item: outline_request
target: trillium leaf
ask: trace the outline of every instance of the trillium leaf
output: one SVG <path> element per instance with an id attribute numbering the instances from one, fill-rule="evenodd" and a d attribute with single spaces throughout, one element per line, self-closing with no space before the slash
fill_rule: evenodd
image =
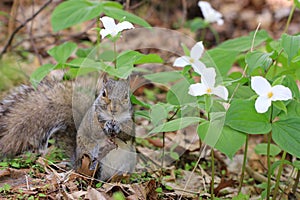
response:
<path id="1" fill-rule="evenodd" d="M 285 52 L 287 53 L 288 57 L 288 62 L 290 65 L 291 60 L 297 55 L 300 49 L 300 36 L 292 36 L 285 34 L 283 34 L 281 38 L 281 44 Z"/>
<path id="2" fill-rule="evenodd" d="M 243 133 L 235 130 L 227 126 L 223 126 L 221 134 L 219 137 L 217 143 L 213 147 L 222 152 L 232 159 L 235 154 L 241 147 L 245 142 L 246 140 L 246 135 Z M 202 123 L 198 126 L 197 130 L 199 137 L 203 140 L 207 137 L 208 129 L 211 123 L 207 121 Z"/>
<path id="3" fill-rule="evenodd" d="M 151 74 L 144 75 L 145 78 L 153 82 L 158 83 L 164 84 L 172 82 L 183 78 L 183 76 L 180 72 L 176 71 L 171 71 L 169 72 L 162 72 Z"/>
<path id="4" fill-rule="evenodd" d="M 246 54 L 246 56 L 245 60 L 249 67 L 249 74 L 251 74 L 256 68 L 261 67 L 265 70 L 266 70 L 269 68 L 273 61 L 271 57 L 272 53 L 266 53 L 257 51 L 253 51 Z"/>
<path id="5" fill-rule="evenodd" d="M 282 120 L 277 121 L 272 124 L 272 138 L 275 142 L 277 144 L 284 150 L 293 155 L 299 158 L 300 158 L 300 117 L 298 116 L 299 117 L 289 118 Z"/>
<path id="6" fill-rule="evenodd" d="M 267 143 L 260 143 L 262 144 L 257 144 L 254 149 L 257 154 L 263 155 L 267 155 Z M 278 155 L 281 151 L 281 150 L 277 145 L 271 144 L 270 145 L 270 156 L 274 157 L 274 156 Z"/>
<path id="7" fill-rule="evenodd" d="M 179 118 L 162 124 L 155 128 L 150 132 L 150 134 L 162 132 L 169 132 L 179 130 L 184 128 L 192 124 L 196 124 L 200 122 L 201 121 L 205 121 L 204 119 L 197 117 L 182 117 L 184 118 Z"/>
<path id="8" fill-rule="evenodd" d="M 47 51 L 47 53 L 53 57 L 58 63 L 62 63 L 62 64 L 66 62 L 67 60 L 75 50 L 76 50 L 77 46 L 75 43 L 71 42 L 66 42 L 58 46 L 56 46 Z"/>
<path id="9" fill-rule="evenodd" d="M 254 105 L 254 100 L 233 100 L 227 112 L 225 124 L 234 129 L 245 133 L 254 134 L 265 134 L 270 132 L 271 130 L 271 125 L 269 121 L 269 112 L 260 114 L 256 112 Z"/>
<path id="10" fill-rule="evenodd" d="M 45 64 L 43 65 L 38 68 L 31 74 L 30 79 L 31 84 L 36 88 L 43 78 L 50 72 L 57 67 L 56 66 L 56 65 L 49 64 Z"/>
<path id="11" fill-rule="evenodd" d="M 103 11 L 103 4 L 99 2 L 92 2 L 84 0 L 80 0 L 72 1 L 69 0 L 61 3 L 55 8 L 51 16 L 51 24 L 54 31 L 56 32 L 74 25 L 94 18 L 100 15 Z"/>

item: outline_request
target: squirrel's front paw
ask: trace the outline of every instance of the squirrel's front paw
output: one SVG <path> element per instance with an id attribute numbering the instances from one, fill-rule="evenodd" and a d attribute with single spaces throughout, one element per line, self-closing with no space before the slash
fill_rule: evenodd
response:
<path id="1" fill-rule="evenodd" d="M 104 127 L 104 133 L 109 137 L 116 137 L 117 134 L 120 133 L 121 130 L 120 125 L 119 123 L 113 120 L 108 120 L 110 121 L 105 122 Z"/>

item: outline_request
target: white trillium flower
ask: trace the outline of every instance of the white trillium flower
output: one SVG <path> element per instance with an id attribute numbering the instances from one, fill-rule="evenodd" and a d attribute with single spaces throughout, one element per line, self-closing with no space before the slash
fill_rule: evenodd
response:
<path id="1" fill-rule="evenodd" d="M 282 85 L 276 85 L 272 87 L 268 81 L 264 78 L 260 76 L 256 76 L 251 78 L 251 87 L 259 96 L 256 100 L 255 104 L 255 108 L 258 113 L 265 113 L 271 105 L 271 102 L 274 101 L 283 100 L 287 100 L 292 99 L 292 93 L 290 89 L 289 88 Z"/>
<path id="2" fill-rule="evenodd" d="M 197 42 L 192 48 L 190 52 L 190 56 L 182 56 L 176 59 L 173 65 L 173 66 L 180 67 L 184 67 L 188 65 L 190 65 L 193 67 L 194 71 L 201 75 L 202 75 L 202 71 L 207 67 L 200 61 L 199 60 L 202 55 L 204 51 L 204 47 L 202 41 L 201 42 Z"/>
<path id="3" fill-rule="evenodd" d="M 126 29 L 132 29 L 135 27 L 130 22 L 126 21 L 124 21 L 120 23 L 116 24 L 113 18 L 112 18 L 105 16 L 103 17 L 100 18 L 100 19 L 104 27 L 104 29 L 101 29 L 100 33 L 102 37 L 102 39 L 108 35 L 112 35 L 110 36 L 114 37 L 120 32 Z"/>
<path id="4" fill-rule="evenodd" d="M 189 88 L 189 92 L 188 93 L 193 96 L 201 96 L 205 94 L 209 94 L 209 95 L 213 94 L 225 100 L 229 99 L 228 98 L 228 91 L 226 87 L 224 86 L 220 86 L 220 85 L 215 87 L 215 83 L 216 73 L 214 68 L 207 68 L 203 70 L 203 73 L 201 77 L 201 83 L 192 84 Z"/>
<path id="5" fill-rule="evenodd" d="M 218 25 L 223 25 L 224 21 L 222 18 L 222 14 L 211 7 L 210 3 L 204 1 L 200 1 L 199 0 L 198 5 L 200 8 L 204 17 L 205 21 L 209 22 L 207 23 L 212 23 L 217 22 Z"/>

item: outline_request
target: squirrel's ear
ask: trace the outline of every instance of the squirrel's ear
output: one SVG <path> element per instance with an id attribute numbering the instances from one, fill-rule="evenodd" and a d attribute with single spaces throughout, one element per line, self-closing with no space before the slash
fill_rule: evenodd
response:
<path id="1" fill-rule="evenodd" d="M 104 83 L 108 83 L 107 82 L 109 78 L 108 79 L 108 74 L 104 72 L 100 75 L 100 82 L 106 84 Z"/>

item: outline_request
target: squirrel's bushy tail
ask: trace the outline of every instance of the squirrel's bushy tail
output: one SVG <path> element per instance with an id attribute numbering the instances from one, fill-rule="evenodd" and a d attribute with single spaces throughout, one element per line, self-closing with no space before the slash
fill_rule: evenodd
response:
<path id="1" fill-rule="evenodd" d="M 23 85 L 15 89 L 14 92 L 5 98 L 0 103 L 0 157 L 9 156 L 14 156 L 28 150 L 39 151 L 45 149 L 47 146 L 49 137 L 53 134 L 59 132 L 61 137 L 66 137 L 74 142 L 69 143 L 68 147 L 75 149 L 76 139 L 76 130 L 73 118 L 72 107 L 72 85 L 70 84 L 47 81 L 43 81 L 36 90 L 30 86 Z"/>

